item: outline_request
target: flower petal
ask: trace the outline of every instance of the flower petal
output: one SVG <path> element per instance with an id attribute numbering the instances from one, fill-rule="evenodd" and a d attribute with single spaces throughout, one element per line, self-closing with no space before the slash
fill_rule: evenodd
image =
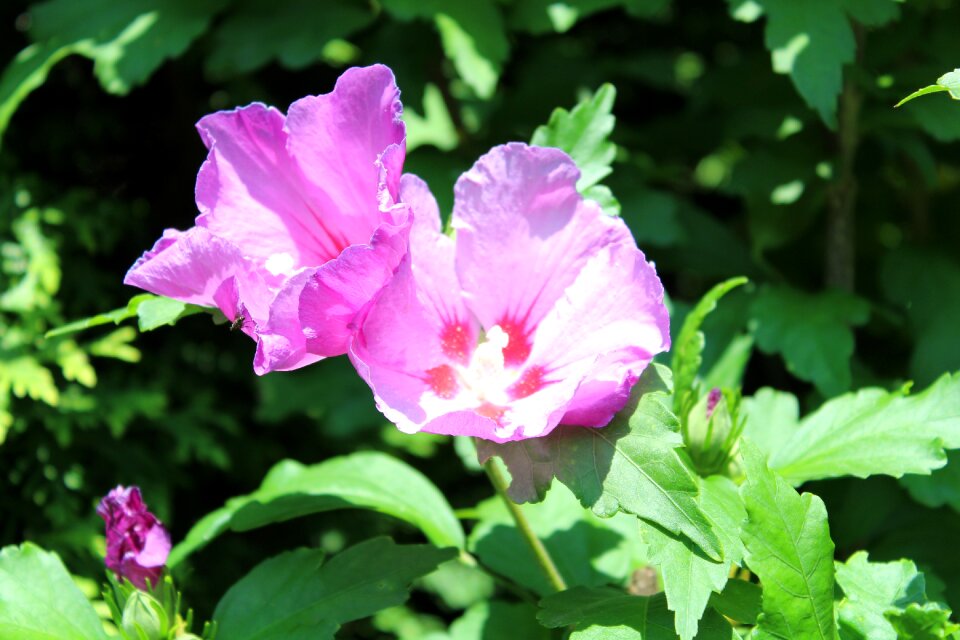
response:
<path id="1" fill-rule="evenodd" d="M 480 159 L 456 184 L 453 226 L 457 229 L 457 272 L 471 308 L 486 330 L 497 324 L 511 336 L 506 355 L 508 365 L 518 366 L 526 359 L 536 326 L 576 277 L 583 265 L 602 248 L 614 244 L 634 245 L 631 235 L 621 220 L 603 214 L 595 203 L 583 200 L 575 188 L 579 172 L 574 162 L 560 150 L 513 143 L 493 149 Z"/>
<path id="2" fill-rule="evenodd" d="M 604 426 L 627 402 L 631 388 L 654 355 L 669 349 L 669 317 L 663 301 L 663 289 L 654 268 L 637 248 L 613 244 L 591 259 L 554 307 L 540 323 L 529 360 L 529 366 L 543 368 L 548 379 L 575 380 L 578 386 L 558 423 L 586 426 Z M 524 426 L 525 436 L 542 435 L 557 425 L 547 423 L 543 432 L 537 432 L 538 425 L 529 421 Z"/>
<path id="3" fill-rule="evenodd" d="M 211 307 L 216 306 L 215 293 L 227 279 L 246 271 L 246 263 L 239 249 L 231 243 L 212 234 L 204 228 L 195 227 L 185 232 L 168 228 L 150 251 L 145 252 L 129 270 L 124 279 L 125 284 L 135 286 L 155 294 L 169 297 L 188 303 Z"/>
<path id="4" fill-rule="evenodd" d="M 299 368 L 321 360 L 322 356 L 306 353 L 306 340 L 300 323 L 299 308 L 303 287 L 316 275 L 316 269 L 305 268 L 288 279 L 270 304 L 268 320 L 257 331 L 257 349 L 254 361 L 254 370 L 259 376 L 274 371 L 285 371 Z"/>
<path id="5" fill-rule="evenodd" d="M 285 118 L 279 111 L 261 104 L 253 104 L 246 107 L 215 113 L 201 119 L 196 126 L 210 152 L 197 177 L 196 200 L 202 215 L 198 217 L 197 224 L 232 242 L 260 266 L 269 269 L 280 279 L 283 271 L 290 272 L 303 265 L 319 265 L 336 256 L 351 240 L 336 224 L 336 208 L 321 198 L 314 198 L 314 190 L 305 180 L 300 169 L 287 151 L 288 136 L 284 128 Z M 368 231 L 359 241 L 367 241 Z M 377 156 L 371 155 L 371 165 Z"/>
<path id="6" fill-rule="evenodd" d="M 351 243 L 366 242 L 382 218 L 377 197 L 383 178 L 392 204 L 396 200 L 400 176 L 399 167 L 405 154 L 405 128 L 401 118 L 402 107 L 399 98 L 399 92 L 391 70 L 381 64 L 368 67 L 347 69 L 339 78 L 333 91 L 324 95 L 307 97 L 293 103 L 288 112 L 286 127 L 289 137 L 288 147 L 310 184 L 312 197 L 330 204 L 322 207 L 323 213 L 336 220 L 335 226 L 343 231 Z M 400 152 L 388 153 L 390 147 L 398 147 Z M 381 168 L 386 168 L 386 176 L 381 175 Z"/>

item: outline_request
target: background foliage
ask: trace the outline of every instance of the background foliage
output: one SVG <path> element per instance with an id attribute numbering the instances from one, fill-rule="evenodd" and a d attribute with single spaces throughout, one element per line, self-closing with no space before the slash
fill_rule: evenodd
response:
<path id="1" fill-rule="evenodd" d="M 176 330 L 140 333 L 130 324 L 47 338 L 45 333 L 67 321 L 124 306 L 134 292 L 120 284 L 124 272 L 167 226 L 187 228 L 195 215 L 192 184 L 206 152 L 190 126 L 208 112 L 259 100 L 282 108 L 303 95 L 327 92 L 344 66 L 382 61 L 395 69 L 409 133 L 407 170 L 425 177 L 448 214 L 454 179 L 492 145 L 515 139 L 551 144 L 558 131 L 600 142 L 614 125 L 611 144 L 586 144 L 577 162 L 600 168 L 585 172 L 580 188 L 623 216 L 663 279 L 671 300 L 675 335 L 692 303 L 719 280 L 746 274 L 752 282 L 729 293 L 704 323 L 703 369 L 710 384 L 743 385 L 746 406 L 761 406 L 783 419 L 776 429 L 747 424 L 746 433 L 769 437 L 770 467 L 795 484 L 823 476 L 798 446 L 902 447 L 921 440 L 911 466 L 865 480 L 845 478 L 806 484 L 823 499 L 803 504 L 817 518 L 828 513 L 844 599 L 840 620 L 876 616 L 906 630 L 929 594 L 960 608 L 960 458 L 943 450 L 960 445 L 923 432 L 924 421 L 890 420 L 882 443 L 862 436 L 870 414 L 848 421 L 828 399 L 868 385 L 896 392 L 910 379 L 922 390 L 960 366 L 960 223 L 955 206 L 960 185 L 960 108 L 944 92 L 892 106 L 960 62 L 960 4 L 953 0 L 729 0 L 726 4 L 672 0 L 544 0 L 268 2 L 264 0 L 55 0 L 35 5 L 13 2 L 0 5 L 0 58 L 9 63 L 0 80 L 0 443 L 0 546 L 27 540 L 58 552 L 73 574 L 100 581 L 103 540 L 93 505 L 114 483 L 137 484 L 177 539 L 231 496 L 252 493 L 270 468 L 287 457 L 308 465 L 358 451 L 385 451 L 410 463 L 435 482 L 468 526 L 468 546 L 485 564 L 541 596 L 548 593 L 501 510 L 461 443 L 429 435 L 403 436 L 375 411 L 368 391 L 343 358 L 259 379 L 252 374 L 250 341 L 201 315 L 180 321 Z M 638 538 L 635 523 L 570 514 L 568 493 L 555 483 L 545 503 L 528 508 L 542 538 L 569 559 L 567 580 L 583 589 L 548 598 L 540 622 L 561 628 L 571 607 L 599 598 L 606 583 L 642 583 L 645 565 L 674 557 L 654 530 Z M 344 627 L 342 637 L 479 637 L 499 624 L 540 638 L 533 605 L 480 572 L 449 564 L 419 583 L 410 601 Z M 224 535 L 188 560 L 184 594 L 202 617 L 211 615 L 220 595 L 265 556 L 305 543 L 333 553 L 380 532 L 402 542 L 423 542 L 416 528 L 372 512 L 317 510 L 306 520 Z M 857 581 L 881 567 L 926 579 L 914 601 L 894 593 L 884 605 L 857 597 Z M 746 461 L 760 474 L 744 495 L 749 512 L 771 496 L 762 461 Z M 141 325 L 162 324 L 183 310 L 157 309 L 137 308 Z M 870 449 L 842 474 L 872 476 Z M 913 401 L 893 394 L 883 402 L 901 403 L 893 417 L 916 417 Z M 940 380 L 941 406 L 957 401 L 956 385 Z M 651 596 L 649 621 L 666 612 L 663 596 Z M 572 113 L 550 113 L 592 96 L 592 102 Z M 766 566 L 747 544 L 747 563 Z"/>

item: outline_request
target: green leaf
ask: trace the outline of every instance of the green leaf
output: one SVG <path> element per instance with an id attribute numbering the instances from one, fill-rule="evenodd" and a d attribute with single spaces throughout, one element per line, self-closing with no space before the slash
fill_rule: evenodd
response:
<path id="1" fill-rule="evenodd" d="M 740 440 L 747 483 L 740 487 L 748 518 L 742 530 L 748 567 L 760 578 L 763 589 L 762 613 L 758 620 L 757 637 L 796 640 L 837 638 L 833 601 L 834 581 L 833 558 L 834 544 L 830 538 L 826 509 L 822 500 L 813 494 L 799 494 L 768 468 L 763 455 L 749 440 Z"/>
<path id="2" fill-rule="evenodd" d="M 634 570 L 646 565 L 646 550 L 639 537 L 636 517 L 620 513 L 609 518 L 600 518 L 585 509 L 565 487 L 557 486 L 550 491 L 541 503 L 520 505 L 536 536 L 543 542 L 565 580 L 569 585 L 600 586 L 613 582 L 626 585 Z M 479 518 L 468 539 L 469 550 L 481 560 L 482 565 L 541 595 L 555 592 L 516 526 L 501 499 L 494 497 L 479 504 L 476 511 Z"/>
<path id="3" fill-rule="evenodd" d="M 739 277 L 729 279 L 716 285 L 707 292 L 685 318 L 682 327 L 672 348 L 673 352 L 671 367 L 674 374 L 674 391 L 673 410 L 680 416 L 690 409 L 690 395 L 693 390 L 695 379 L 700 369 L 705 341 L 704 335 L 700 330 L 702 323 L 711 312 L 716 309 L 718 301 L 731 290 L 748 282 L 748 278 Z"/>
<path id="4" fill-rule="evenodd" d="M 465 83 L 483 100 L 493 97 L 503 65 L 509 54 L 509 45 L 501 14 L 496 2 L 492 0 L 476 0 L 469 2 L 446 2 L 442 0 L 383 0 L 382 4 L 385 10 L 399 20 L 426 19 L 433 21 L 440 35 L 444 51 Z"/>
<path id="5" fill-rule="evenodd" d="M 138 327 L 143 332 L 152 330 L 165 325 L 173 325 L 181 318 L 210 310 L 207 308 L 160 296 L 152 296 L 141 300 L 137 307 Z"/>
<path id="6" fill-rule="evenodd" d="M 865 25 L 874 27 L 886 25 L 900 17 L 901 0 L 842 0 L 843 6 L 852 19 Z"/>
<path id="7" fill-rule="evenodd" d="M 447 607 L 457 610 L 463 610 L 475 604 L 488 601 L 492 598 L 495 588 L 495 583 L 489 574 L 474 563 L 468 564 L 461 557 L 442 564 L 433 572 L 425 576 L 418 582 L 417 586 L 439 597 Z"/>
<path id="8" fill-rule="evenodd" d="M 837 98 L 842 88 L 844 66 L 854 61 L 856 45 L 853 33 L 842 3 L 831 0 L 757 0 L 766 14 L 765 44 L 772 55 L 774 72 L 790 75 L 794 85 L 807 104 L 818 112 L 825 123 L 832 129 L 836 126 Z"/>
<path id="9" fill-rule="evenodd" d="M 960 513 L 960 451 L 947 451 L 947 463 L 942 468 L 934 470 L 931 475 L 904 475 L 900 480 L 901 485 L 906 487 L 912 498 L 918 502 L 930 508 L 936 508 L 946 505 Z"/>
<path id="10" fill-rule="evenodd" d="M 945 449 L 960 448 L 960 373 L 946 374 L 922 393 L 906 396 L 899 392 L 892 393 L 876 388 L 868 388 L 833 399 L 804 419 L 790 437 L 771 454 L 769 466 L 795 485 L 810 480 L 851 475 L 862 478 L 877 474 L 899 477 L 911 473 L 925 474 L 944 465 L 946 460 Z"/>
<path id="11" fill-rule="evenodd" d="M 332 637 L 341 624 L 369 616 L 382 609 L 403 603 L 407 599 L 410 582 L 456 554 L 453 549 L 438 549 L 429 545 L 398 545 L 388 538 L 380 537 L 363 542 L 347 549 L 325 562 L 322 550 L 299 548 L 264 561 L 231 587 L 219 602 L 213 616 L 218 625 L 218 636 L 235 640 L 264 640 L 282 637 L 286 640 L 314 640 Z"/>
<path id="12" fill-rule="evenodd" d="M 960 626 L 949 621 L 950 610 L 937 603 L 926 603 L 922 605 L 916 603 L 908 605 L 904 611 L 888 611 L 884 613 L 898 634 L 897 638 L 904 640 L 943 640 L 955 637 L 955 633 L 960 630 Z"/>
<path id="13" fill-rule="evenodd" d="M 712 476 L 702 481 L 699 502 L 702 509 L 714 522 L 725 552 L 724 562 L 716 562 L 707 558 L 688 541 L 677 539 L 652 526 L 641 525 L 642 535 L 648 544 L 651 564 L 657 566 L 662 577 L 669 608 L 676 613 L 676 632 L 684 640 L 688 640 L 696 636 L 700 619 L 713 592 L 720 592 L 727 582 L 732 564 L 741 562 L 744 551 L 739 534 L 742 522 L 746 520 L 746 514 L 736 486 L 730 479 L 720 476 Z"/>
<path id="14" fill-rule="evenodd" d="M 64 58 L 81 50 L 77 45 L 61 45 L 54 42 L 31 45 L 21 51 L 7 67 L 0 78 L 0 141 L 13 115 L 24 99 L 34 90 L 43 84 L 51 68 Z"/>
<path id="15" fill-rule="evenodd" d="M 566 0 L 562 3 L 551 0 L 525 0 L 512 3 L 512 10 L 509 17 L 510 27 L 534 34 L 543 34 L 552 32 L 563 33 L 569 30 L 578 22 L 596 13 L 616 7 L 624 7 L 632 14 L 639 17 L 653 17 L 664 13 L 669 4 L 669 0 Z"/>
<path id="16" fill-rule="evenodd" d="M 929 85 L 913 92 L 899 101 L 894 107 L 897 108 L 910 101 L 916 98 L 933 93 L 949 91 L 947 87 L 936 85 Z"/>
<path id="17" fill-rule="evenodd" d="M 696 476 L 679 457 L 677 450 L 682 444 L 678 421 L 669 408 L 669 370 L 655 363 L 644 371 L 626 408 L 618 414 L 608 426 L 601 429 L 569 426 L 561 426 L 547 436 L 503 444 L 495 444 L 488 441 L 478 442 L 478 455 L 482 462 L 495 455 L 501 457 L 509 468 L 513 481 L 509 490 L 512 498 L 519 502 L 542 500 L 554 477 L 571 489 L 584 506 L 591 507 L 598 515 L 606 517 L 620 511 L 631 513 L 676 534 L 685 535 L 711 558 L 717 560 L 722 558 L 722 546 L 709 520 L 697 503 L 699 488 Z"/>
<path id="18" fill-rule="evenodd" d="M 325 47 L 335 40 L 348 38 L 373 22 L 375 17 L 369 4 L 360 0 L 327 0 L 321 3 L 310 0 L 296 0 L 278 3 L 261 0 L 243 0 L 234 4 L 226 18 L 218 27 L 213 39 L 213 47 L 206 60 L 206 69 L 213 77 L 222 78 L 249 73 L 275 60 L 288 69 L 298 70 L 323 59 Z"/>
<path id="19" fill-rule="evenodd" d="M 849 558 L 846 563 L 836 563 L 836 580 L 846 596 L 840 603 L 838 609 L 838 621 L 845 637 L 849 635 L 866 640 L 898 640 L 897 632 L 883 614 L 890 609 L 903 609 L 912 603 L 922 603 L 926 601 L 924 576 L 917 569 L 913 562 L 906 560 L 883 563 L 869 562 L 867 552 L 858 552 Z"/>
<path id="20" fill-rule="evenodd" d="M 731 579 L 726 584 L 722 592 L 711 594 L 710 605 L 726 617 L 743 624 L 755 624 L 761 612 L 762 598 L 762 591 L 759 585 L 739 579 Z"/>
<path id="21" fill-rule="evenodd" d="M 831 290 L 815 295 L 809 294 L 787 287 L 764 286 L 759 292 L 751 307 L 753 333 L 761 350 L 769 354 L 781 353 L 789 371 L 798 378 L 814 383 L 818 390 L 826 397 L 834 396 L 849 389 L 851 383 L 850 362 L 854 349 L 854 339 L 851 327 L 864 324 L 869 317 L 869 306 L 866 301 L 838 290 Z"/>
<path id="22" fill-rule="evenodd" d="M 57 555 L 29 543 L 18 546 L 9 546 L 0 550 L 0 638 L 22 640 L 99 640 L 108 638 L 98 615 L 82 592 L 76 586 Z"/>
<path id="23" fill-rule="evenodd" d="M 438 546 L 452 546 L 463 548 L 465 543 L 463 531 L 451 508 L 439 490 L 422 474 L 405 463 L 386 454 L 375 452 L 362 452 L 339 457 L 308 467 L 292 460 L 282 461 L 272 468 L 257 491 L 247 495 L 230 499 L 226 505 L 202 518 L 172 551 L 167 564 L 171 567 L 227 530 L 244 531 L 306 515 L 343 508 L 365 508 L 394 516 L 419 528 L 429 540 Z"/>
<path id="24" fill-rule="evenodd" d="M 544 598 L 540 603 L 541 609 L 537 619 L 547 628 L 574 627 L 569 640 L 675 640 L 673 617 L 666 604 L 666 600 L 663 594 L 647 597 L 630 595 L 612 588 L 593 588 L 577 587 Z M 729 624 L 717 613 L 711 610 L 704 618 L 697 639 L 702 640 L 729 640 L 736 637 Z"/>
<path id="25" fill-rule="evenodd" d="M 539 126 L 535 131 L 531 140 L 532 145 L 558 148 L 569 154 L 582 173 L 576 187 L 582 194 L 612 172 L 611 165 L 616 154 L 616 146 L 608 140 L 616 122 L 612 110 L 617 91 L 612 84 L 604 84 L 593 95 L 576 106 L 570 111 L 560 108 L 554 109 L 547 124 Z"/>
<path id="26" fill-rule="evenodd" d="M 788 441 L 794 436 L 799 424 L 799 402 L 793 394 L 765 387 L 760 389 L 752 396 L 742 399 L 741 410 L 747 415 L 743 435 L 770 457 L 783 448 Z"/>
<path id="27" fill-rule="evenodd" d="M 458 135 L 440 90 L 435 84 L 429 83 L 424 88 L 423 105 L 424 115 L 420 115 L 408 106 L 404 108 L 403 116 L 407 129 L 407 152 L 424 145 L 432 145 L 441 150 L 448 151 L 456 148 L 459 142 Z"/>
<path id="28" fill-rule="evenodd" d="M 895 107 L 899 107 L 905 103 L 910 101 L 918 97 L 932 93 L 947 91 L 954 100 L 960 100 L 960 69 L 956 69 L 945 74 L 938 78 L 937 83 L 920 89 L 910 94 L 895 105 Z"/>
<path id="29" fill-rule="evenodd" d="M 946 100 L 924 100 L 913 102 L 907 110 L 919 126 L 927 133 L 937 141 L 947 143 L 960 140 L 960 120 L 957 116 L 958 105 Z"/>
<path id="30" fill-rule="evenodd" d="M 524 603 L 511 603 L 495 600 L 475 603 L 459 618 L 452 623 L 447 634 L 436 638 L 430 636 L 429 640 L 485 640 L 513 638 L 528 640 L 549 640 L 551 633 L 537 623 L 537 610 L 534 606 Z"/>
<path id="31" fill-rule="evenodd" d="M 744 373 L 753 351 L 754 339 L 751 335 L 738 335 L 733 338 L 707 373 L 703 377 L 703 385 L 705 389 L 720 388 L 726 388 L 733 389 L 741 387 Z"/>
<path id="32" fill-rule="evenodd" d="M 181 55 L 198 36 L 205 32 L 212 18 L 227 4 L 227 0 L 166 0 L 160 7 L 154 0 L 128 0 L 120 4 L 107 0 L 51 0 L 31 8 L 32 25 L 29 34 L 34 41 L 44 43 L 77 44 L 77 52 L 94 60 L 94 72 L 104 89 L 111 93 L 123 95 L 148 79 L 165 60 Z"/>

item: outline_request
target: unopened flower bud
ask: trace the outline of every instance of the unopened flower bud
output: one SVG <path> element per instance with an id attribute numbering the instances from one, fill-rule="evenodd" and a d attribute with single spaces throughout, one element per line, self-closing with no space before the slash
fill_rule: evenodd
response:
<path id="1" fill-rule="evenodd" d="M 158 519 L 149 511 L 142 499 L 139 488 L 118 486 L 108 493 L 97 508 L 97 513 L 105 520 L 107 552 L 104 563 L 120 578 L 126 578 L 139 589 L 146 589 L 148 581 L 155 588 L 159 582 L 171 547 L 169 534 Z"/>
<path id="2" fill-rule="evenodd" d="M 715 387 L 697 402 L 686 417 L 685 441 L 692 459 L 700 472 L 706 474 L 721 472 L 729 461 L 732 450 L 739 435 L 740 427 L 737 422 L 737 397 L 735 393 L 725 393 Z"/>
<path id="3" fill-rule="evenodd" d="M 125 634 L 132 639 L 161 640 L 167 636 L 168 630 L 168 622 L 166 613 L 161 605 L 156 599 L 141 591 L 134 591 L 129 596 L 124 607 L 121 625 Z"/>

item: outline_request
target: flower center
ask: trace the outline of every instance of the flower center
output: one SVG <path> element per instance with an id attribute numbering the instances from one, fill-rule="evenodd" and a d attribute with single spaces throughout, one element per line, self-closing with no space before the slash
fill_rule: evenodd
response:
<path id="1" fill-rule="evenodd" d="M 468 367 L 459 369 L 459 376 L 463 385 L 473 393 L 480 402 L 490 402 L 501 404 L 508 400 L 505 392 L 515 376 L 505 371 L 504 351 L 509 343 L 509 336 L 500 327 L 495 325 L 486 334 L 485 339 L 476 347 Z"/>

